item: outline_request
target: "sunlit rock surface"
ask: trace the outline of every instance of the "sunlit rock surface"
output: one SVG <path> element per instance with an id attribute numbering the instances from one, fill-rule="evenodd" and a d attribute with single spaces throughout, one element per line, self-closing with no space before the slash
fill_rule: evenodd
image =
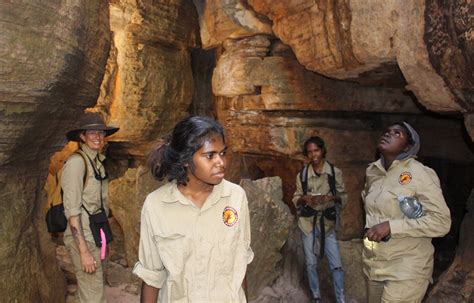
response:
<path id="1" fill-rule="evenodd" d="M 252 36 L 256 34 L 272 34 L 271 21 L 262 15 L 257 14 L 248 4 L 246 0 L 193 0 L 200 18 L 200 33 L 203 48 L 209 48 L 219 46 L 228 38 L 239 38 Z"/>
<path id="2" fill-rule="evenodd" d="M 193 85 L 189 48 L 197 46 L 197 17 L 194 7 L 190 1 L 178 0 L 162 3 L 143 2 L 139 5 L 133 1 L 116 1 L 110 5 L 111 17 L 111 27 L 114 37 L 114 47 L 111 52 L 107 68 L 107 76 L 104 80 L 101 97 L 98 103 L 110 113 L 110 123 L 120 125 L 120 130 L 114 138 L 114 142 L 125 142 L 132 146 L 132 153 L 141 148 L 138 144 L 156 140 L 159 135 L 169 130 L 175 122 L 188 114 L 187 110 L 192 99 Z"/>

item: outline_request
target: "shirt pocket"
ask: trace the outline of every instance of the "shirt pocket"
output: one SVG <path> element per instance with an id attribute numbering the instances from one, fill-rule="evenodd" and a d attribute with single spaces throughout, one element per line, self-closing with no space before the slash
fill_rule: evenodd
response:
<path id="1" fill-rule="evenodd" d="M 183 271 L 185 264 L 185 262 L 189 254 L 189 248 L 188 241 L 185 235 L 181 234 L 172 234 L 168 235 L 155 235 L 154 239 L 157 245 L 160 257 L 164 267 L 171 273 L 179 273 Z"/>

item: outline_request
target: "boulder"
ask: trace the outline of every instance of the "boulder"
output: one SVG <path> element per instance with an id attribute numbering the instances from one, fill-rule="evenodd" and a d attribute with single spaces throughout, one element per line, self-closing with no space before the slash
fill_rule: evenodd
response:
<path id="1" fill-rule="evenodd" d="M 271 285 L 277 277 L 281 274 L 281 270 L 276 266 L 282 259 L 280 250 L 286 241 L 293 218 L 288 207 L 282 200 L 281 179 L 277 177 L 272 177 L 253 181 L 246 179 L 242 180 L 240 184 L 246 192 L 249 203 L 251 226 L 251 246 L 254 252 L 255 256 L 247 271 L 247 277 L 248 291 L 250 300 L 256 297 L 259 292 L 266 286 Z"/>

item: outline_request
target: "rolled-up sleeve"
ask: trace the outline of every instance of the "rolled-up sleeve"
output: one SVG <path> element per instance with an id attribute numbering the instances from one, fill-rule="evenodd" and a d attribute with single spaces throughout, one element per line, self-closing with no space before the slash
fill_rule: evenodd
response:
<path id="1" fill-rule="evenodd" d="M 162 288 L 167 278 L 167 273 L 161 260 L 158 248 L 154 239 L 154 235 L 151 215 L 147 207 L 149 199 L 148 196 L 142 209 L 141 218 L 140 234 L 139 253 L 139 259 L 133 269 L 133 273 L 144 281 L 146 284 L 159 289 Z"/>
<path id="2" fill-rule="evenodd" d="M 85 164 L 81 156 L 73 154 L 67 161 L 64 166 L 61 175 L 61 186 L 63 193 L 63 203 L 65 210 L 65 215 L 68 220 L 72 216 L 76 216 L 81 214 L 82 197 L 83 189 L 84 175 L 86 172 Z"/>

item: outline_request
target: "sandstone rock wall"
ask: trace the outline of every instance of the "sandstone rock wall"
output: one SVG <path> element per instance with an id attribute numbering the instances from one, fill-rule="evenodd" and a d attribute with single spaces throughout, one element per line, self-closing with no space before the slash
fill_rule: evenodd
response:
<path id="1" fill-rule="evenodd" d="M 85 1 L 78 0 L 47 2 L 38 1 L 20 2 L 3 1 L 0 5 L 0 25 L 2 32 L 0 47 L 1 66 L 0 83 L 0 218 L 1 225 L 0 238 L 0 291 L 3 302 L 62 302 L 65 298 L 65 280 L 55 263 L 54 252 L 46 232 L 40 205 L 43 197 L 41 192 L 46 176 L 49 155 L 65 142 L 64 131 L 69 128 L 73 119 L 85 107 L 94 105 L 98 94 L 98 88 L 102 79 L 110 42 L 109 18 L 107 1 Z"/>
<path id="2" fill-rule="evenodd" d="M 474 103 L 472 96 L 474 77 L 466 71 L 473 66 L 469 55 L 473 52 L 472 37 L 468 20 L 469 1 L 454 1 L 447 3 L 440 1 L 382 1 L 378 0 L 362 1 L 328 1 L 324 0 L 311 2 L 297 1 L 255 1 L 248 1 L 255 10 L 272 20 L 274 34 L 292 48 L 301 64 L 307 68 L 332 78 L 357 80 L 361 74 L 384 66 L 398 65 L 408 84 L 407 88 L 415 93 L 420 103 L 432 111 L 449 111 L 472 112 Z M 377 75 L 372 75 L 375 81 L 380 76 L 391 77 L 395 74 L 388 69 L 382 68 Z"/>
<path id="3" fill-rule="evenodd" d="M 468 147 L 460 138 L 462 130 L 455 122 L 424 117 L 411 98 L 400 88 L 373 87 L 329 79 L 307 71 L 298 63 L 290 50 L 279 42 L 271 41 L 268 36 L 254 36 L 240 39 L 228 39 L 223 45 L 224 50 L 219 58 L 213 76 L 213 91 L 218 96 L 216 105 L 218 116 L 226 127 L 229 144 L 233 151 L 258 159 L 255 165 L 267 175 L 279 175 L 283 180 L 285 201 L 289 202 L 294 191 L 295 176 L 302 165 L 301 147 L 305 139 L 312 135 L 319 135 L 325 139 L 329 150 L 328 159 L 343 170 L 350 201 L 344 215 L 344 230 L 341 238 L 347 239 L 360 236 L 363 223 L 363 211 L 361 207 L 360 192 L 363 185 L 366 165 L 375 160 L 375 150 L 377 139 L 386 125 L 401 120 L 406 120 L 414 125 L 421 133 L 423 141 L 421 155 L 435 157 L 445 157 L 459 161 L 473 161 L 473 156 Z M 438 141 L 441 137 L 446 144 L 439 146 Z M 452 133 L 459 133 L 458 137 L 453 137 Z M 392 116 L 380 113 L 389 112 Z"/>
<path id="4" fill-rule="evenodd" d="M 108 75 L 103 84 L 101 100 L 97 103 L 110 114 L 110 123 L 120 125 L 121 129 L 112 141 L 127 143 L 130 147 L 133 154 L 142 144 L 155 140 L 169 130 L 175 122 L 185 116 L 193 95 L 193 82 L 189 48 L 197 46 L 197 16 L 190 1 L 166 1 L 155 3 L 151 1 L 144 1 L 138 4 L 134 1 L 123 0 L 112 3 L 110 7 L 111 15 L 111 27 L 114 37 L 114 47 L 109 58 Z"/>
<path id="5" fill-rule="evenodd" d="M 451 265 L 442 275 L 439 281 L 433 289 L 425 301 L 431 303 L 444 302 L 472 302 L 474 299 L 474 266 L 471 261 L 474 256 L 474 239 L 470 233 L 474 227 L 474 190 L 467 201 L 467 213 L 461 226 L 460 244 L 456 251 L 456 255 Z"/>
<path id="6" fill-rule="evenodd" d="M 216 26 L 213 30 L 221 43 L 213 42 L 208 46 L 218 46 L 217 62 L 212 81 L 216 102 L 217 117 L 225 124 L 229 144 L 234 154 L 239 154 L 238 161 L 232 171 L 238 176 L 238 171 L 254 171 L 254 176 L 280 176 L 283 181 L 284 200 L 288 203 L 293 193 L 295 176 L 302 165 L 301 145 L 309 135 L 320 135 L 325 139 L 329 148 L 328 159 L 342 169 L 349 196 L 349 203 L 343 214 L 343 228 L 338 237 L 346 240 L 360 237 L 364 221 L 360 196 L 366 164 L 376 159 L 375 150 L 377 139 L 386 125 L 403 119 L 415 126 L 422 136 L 421 157 L 446 159 L 467 164 L 474 160 L 470 142 L 465 142 L 463 126 L 454 119 L 427 114 L 423 107 L 440 112 L 459 112 L 465 114 L 465 127 L 472 136 L 472 75 L 463 74 L 472 47 L 455 43 L 461 39 L 467 45 L 471 35 L 461 21 L 465 19 L 466 3 L 416 2 L 382 1 L 355 2 L 341 1 L 249 1 L 251 7 L 243 7 L 261 14 L 259 20 L 271 19 L 273 32 L 257 31 L 255 26 L 249 31 L 237 31 L 235 27 L 248 28 L 237 21 L 242 12 L 237 9 L 215 10 L 211 3 L 208 9 L 232 21 L 233 34 Z M 281 299 L 296 294 L 290 290 L 273 293 L 268 294 L 261 300 Z M 446 35 L 454 17 L 458 36 Z M 209 16 L 200 13 L 200 24 L 207 23 Z M 428 46 L 430 38 L 434 41 L 435 47 Z M 446 18 L 436 23 L 435 18 Z M 447 63 L 447 58 L 458 58 Z M 467 88 L 460 93 L 460 86 Z"/>

